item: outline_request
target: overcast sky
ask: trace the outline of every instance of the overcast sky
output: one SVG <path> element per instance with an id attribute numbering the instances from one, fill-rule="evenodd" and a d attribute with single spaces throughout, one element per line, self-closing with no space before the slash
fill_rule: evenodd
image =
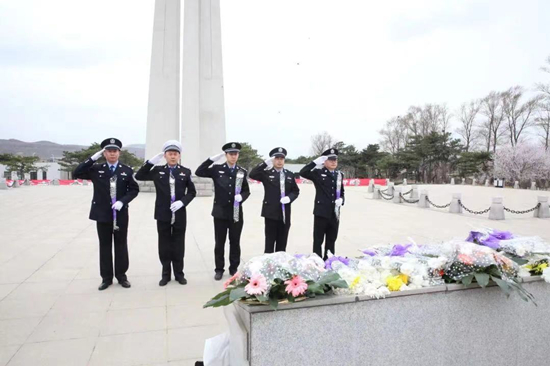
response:
<path id="1" fill-rule="evenodd" d="M 550 79 L 539 69 L 550 52 L 550 1 L 394 1 L 388 2 L 333 0 L 329 1 L 221 0 L 227 140 L 248 141 L 264 155 L 274 146 L 286 146 L 291 157 L 310 153 L 310 135 L 324 131 L 360 149 L 379 140 L 377 132 L 390 117 L 404 114 L 410 105 L 445 102 L 454 112 L 462 102 L 519 84 L 530 88 L 536 82 Z M 59 143 L 89 144 L 109 136 L 119 137 L 125 144 L 145 142 L 148 86 L 154 0 L 39 1 L 0 1 L 0 138 L 14 138 L 26 141 L 48 140 Z"/>

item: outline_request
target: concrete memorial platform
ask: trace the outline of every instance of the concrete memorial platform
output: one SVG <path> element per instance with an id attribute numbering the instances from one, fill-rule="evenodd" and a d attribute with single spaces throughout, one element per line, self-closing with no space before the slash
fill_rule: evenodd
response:
<path id="1" fill-rule="evenodd" d="M 522 301 L 516 294 L 506 299 L 504 293 L 496 286 L 483 289 L 474 284 L 467 287 L 455 284 L 392 293 L 385 298 L 377 300 L 364 296 L 336 296 L 320 297 L 293 304 L 282 305 L 275 311 L 266 306 L 249 305 L 239 301 L 226 311 L 230 326 L 232 366 L 283 365 L 358 365 L 481 365 L 488 364 L 511 365 L 546 364 L 548 355 L 545 345 L 550 344 L 550 334 L 544 331 L 550 324 L 550 286 L 539 278 L 528 278 L 523 286 L 537 298 L 538 306 Z"/>

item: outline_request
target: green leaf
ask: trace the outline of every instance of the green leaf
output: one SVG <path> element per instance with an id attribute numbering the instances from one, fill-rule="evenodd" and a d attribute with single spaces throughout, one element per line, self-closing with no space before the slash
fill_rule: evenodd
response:
<path id="1" fill-rule="evenodd" d="M 490 277 L 488 274 L 479 272 L 475 272 L 474 275 L 476 280 L 481 287 L 485 287 L 488 285 L 490 278 Z"/>
<path id="2" fill-rule="evenodd" d="M 338 279 L 340 280 L 333 281 L 327 284 L 330 286 L 336 288 L 348 288 L 348 285 L 346 281 L 342 279 Z"/>
<path id="3" fill-rule="evenodd" d="M 326 274 L 316 283 L 323 285 L 339 280 L 341 278 L 339 274 L 335 272 L 330 272 Z"/>
<path id="4" fill-rule="evenodd" d="M 295 297 L 291 295 L 288 295 L 288 301 L 291 303 L 295 303 Z"/>
<path id="5" fill-rule="evenodd" d="M 256 295 L 257 300 L 261 302 L 268 302 L 269 298 L 268 296 L 264 295 Z"/>
<path id="6" fill-rule="evenodd" d="M 504 255 L 516 263 L 521 266 L 522 265 L 527 264 L 529 261 L 525 259 L 516 256 L 507 253 Z"/>
<path id="7" fill-rule="evenodd" d="M 470 285 L 474 277 L 474 276 L 475 275 L 471 274 L 467 276 L 462 279 L 462 283 L 467 286 Z"/>
<path id="8" fill-rule="evenodd" d="M 216 299 L 213 299 L 206 303 L 203 307 L 204 308 L 211 307 L 215 307 L 226 306 L 234 302 L 230 300 L 229 294 L 226 294 L 221 297 Z"/>
<path id="9" fill-rule="evenodd" d="M 309 286 L 308 287 L 308 291 L 312 293 L 319 294 L 323 294 L 324 292 L 324 286 L 317 284 L 313 284 Z"/>
<path id="10" fill-rule="evenodd" d="M 493 276 L 491 276 L 491 279 L 495 282 L 496 282 L 499 287 L 504 291 L 507 296 L 508 298 L 510 294 L 512 290 L 512 289 L 508 282 L 501 279 L 497 277 Z"/>
<path id="11" fill-rule="evenodd" d="M 233 301 L 247 296 L 249 295 L 245 292 L 244 288 L 234 288 L 236 289 L 232 289 L 230 293 L 230 300 Z"/>
<path id="12" fill-rule="evenodd" d="M 276 298 L 270 297 L 269 298 L 269 303 L 270 307 L 274 310 L 277 310 L 278 306 L 278 300 Z"/>

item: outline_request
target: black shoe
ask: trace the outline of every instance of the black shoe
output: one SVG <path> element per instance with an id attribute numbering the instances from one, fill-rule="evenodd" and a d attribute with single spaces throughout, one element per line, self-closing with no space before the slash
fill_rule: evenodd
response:
<path id="1" fill-rule="evenodd" d="M 234 276 L 237 272 L 238 271 L 230 271 L 230 276 Z"/>
<path id="2" fill-rule="evenodd" d="M 179 284 L 184 285 L 188 284 L 187 283 L 187 279 L 186 281 L 185 277 L 180 277 L 182 278 L 177 278 L 176 280 Z"/>
<path id="3" fill-rule="evenodd" d="M 159 286 L 166 286 L 169 281 L 170 283 L 170 279 L 168 278 L 162 278 L 159 282 Z"/>
<path id="4" fill-rule="evenodd" d="M 120 281 L 119 284 L 124 288 L 130 288 L 131 286 L 130 282 L 127 280 L 122 280 L 124 281 Z"/>
<path id="5" fill-rule="evenodd" d="M 108 288 L 112 283 L 113 282 L 102 282 L 98 288 L 99 291 L 102 291 Z"/>
<path id="6" fill-rule="evenodd" d="M 223 272 L 216 272 L 215 277 L 214 275 L 214 279 L 217 281 L 220 281 L 221 280 L 223 276 Z"/>

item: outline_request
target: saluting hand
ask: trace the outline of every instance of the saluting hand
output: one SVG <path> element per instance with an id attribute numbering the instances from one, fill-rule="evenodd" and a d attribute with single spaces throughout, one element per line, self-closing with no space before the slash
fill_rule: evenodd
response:
<path id="1" fill-rule="evenodd" d="M 221 153 L 216 155 L 215 155 L 209 158 L 211 161 L 215 162 L 219 160 L 224 156 L 225 156 L 225 153 Z"/>
<path id="2" fill-rule="evenodd" d="M 161 160 L 165 154 L 162 152 L 149 159 L 148 158 L 148 162 L 154 165 L 158 164 Z"/>
<path id="3" fill-rule="evenodd" d="M 92 155 L 91 159 L 94 161 L 96 161 L 103 156 L 103 151 L 104 153 L 105 149 L 101 149 L 101 150 L 97 152 L 93 155 Z"/>
<path id="4" fill-rule="evenodd" d="M 313 161 L 317 166 L 324 164 L 325 162 L 328 158 L 327 156 L 320 156 Z"/>
<path id="5" fill-rule="evenodd" d="M 268 169 L 271 169 L 273 166 L 274 157 L 271 157 L 265 160 L 264 161 L 264 162 L 267 166 Z"/>

